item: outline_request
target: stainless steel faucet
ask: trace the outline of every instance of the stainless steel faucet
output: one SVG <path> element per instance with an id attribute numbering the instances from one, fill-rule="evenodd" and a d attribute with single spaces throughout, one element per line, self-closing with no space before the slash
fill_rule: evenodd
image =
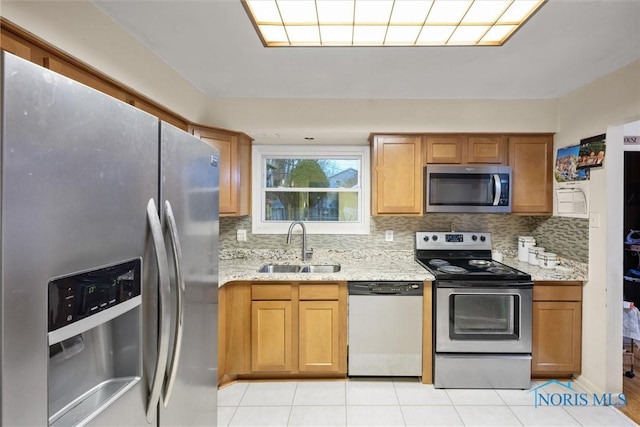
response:
<path id="1" fill-rule="evenodd" d="M 306 227 L 302 221 L 295 221 L 291 223 L 288 231 L 287 240 L 287 244 L 291 244 L 292 232 L 295 225 L 300 225 L 302 229 L 302 261 L 305 262 L 307 261 L 307 256 L 310 257 L 313 253 L 313 249 L 307 249 L 306 244 Z"/>

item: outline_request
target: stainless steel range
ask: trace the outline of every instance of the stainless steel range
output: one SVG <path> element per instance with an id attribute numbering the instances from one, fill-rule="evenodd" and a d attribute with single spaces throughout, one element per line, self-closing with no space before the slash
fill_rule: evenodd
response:
<path id="1" fill-rule="evenodd" d="M 416 261 L 433 273 L 436 279 L 434 283 L 434 387 L 439 388 L 529 388 L 531 369 L 532 282 L 530 275 L 491 259 L 491 237 L 490 233 L 458 232 L 417 232 L 416 237 Z"/>

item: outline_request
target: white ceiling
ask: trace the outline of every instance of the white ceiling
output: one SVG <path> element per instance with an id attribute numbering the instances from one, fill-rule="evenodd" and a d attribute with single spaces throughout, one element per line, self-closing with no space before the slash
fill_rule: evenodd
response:
<path id="1" fill-rule="evenodd" d="M 263 48 L 239 0 L 128 1 L 94 0 L 95 4 L 136 37 L 194 85 L 211 97 L 340 98 L 476 98 L 499 99 L 526 98 L 556 98 L 640 58 L 640 0 L 550 0 L 503 47 L 437 47 Z"/>

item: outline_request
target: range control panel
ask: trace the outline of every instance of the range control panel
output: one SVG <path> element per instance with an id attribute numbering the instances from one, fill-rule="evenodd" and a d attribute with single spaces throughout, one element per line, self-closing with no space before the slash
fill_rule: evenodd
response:
<path id="1" fill-rule="evenodd" d="M 416 232 L 416 250 L 492 250 L 491 234 L 486 232 Z"/>
<path id="2" fill-rule="evenodd" d="M 136 259 L 119 264 L 100 268 L 50 280 L 48 284 L 48 332 L 53 331 L 108 309 L 133 298 L 141 294 L 141 259 Z"/>

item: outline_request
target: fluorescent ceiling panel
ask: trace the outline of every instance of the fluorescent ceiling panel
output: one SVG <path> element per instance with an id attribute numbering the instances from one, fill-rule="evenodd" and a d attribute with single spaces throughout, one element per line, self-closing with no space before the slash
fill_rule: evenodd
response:
<path id="1" fill-rule="evenodd" d="M 241 0 L 264 45 L 268 47 L 317 46 L 418 46 L 431 45 L 442 46 L 453 45 L 458 46 L 501 45 L 543 5 L 546 0 Z"/>

